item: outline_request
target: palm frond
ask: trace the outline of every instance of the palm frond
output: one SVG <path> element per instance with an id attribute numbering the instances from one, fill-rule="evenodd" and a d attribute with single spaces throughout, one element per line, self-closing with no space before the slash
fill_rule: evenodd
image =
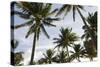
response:
<path id="1" fill-rule="evenodd" d="M 29 28 L 29 30 L 26 35 L 25 38 L 28 38 L 29 35 L 35 32 L 36 28 L 36 25 L 35 24 L 33 25 Z"/>
<path id="2" fill-rule="evenodd" d="M 72 5 L 66 5 L 66 9 L 65 7 L 66 11 L 65 9 L 64 19 L 65 17 L 67 14 L 67 13 L 71 11 L 72 7 Z"/>
<path id="3" fill-rule="evenodd" d="M 13 15 L 17 15 L 22 18 L 25 19 L 29 19 L 30 17 L 30 15 L 29 14 L 17 11 L 11 11 L 11 13 L 12 17 Z"/>
<path id="4" fill-rule="evenodd" d="M 48 17 L 44 19 L 46 21 L 50 23 L 54 21 L 59 21 L 61 19 L 59 18 L 54 18 Z"/>
<path id="5" fill-rule="evenodd" d="M 73 7 L 73 19 L 75 22 L 75 15 L 76 7 Z"/>
<path id="6" fill-rule="evenodd" d="M 55 9 L 48 14 L 48 16 L 55 14 L 58 10 L 58 8 Z"/>
<path id="7" fill-rule="evenodd" d="M 86 35 L 84 33 L 81 37 L 81 39 L 84 39 Z"/>
<path id="8" fill-rule="evenodd" d="M 67 5 L 63 5 L 59 11 L 58 12 L 56 16 L 61 15 L 63 11 L 64 12 L 66 9 Z"/>
<path id="9" fill-rule="evenodd" d="M 47 17 L 47 16 L 51 9 L 52 4 L 46 4 L 44 8 L 41 12 L 42 13 L 42 17 Z"/>
<path id="10" fill-rule="evenodd" d="M 80 5 L 76 5 L 82 10 L 84 10 L 84 7 Z"/>
<path id="11" fill-rule="evenodd" d="M 56 25 L 49 23 L 45 21 L 43 21 L 44 23 L 43 24 L 47 26 L 51 26 L 56 27 Z"/>
<path id="12" fill-rule="evenodd" d="M 21 27 L 30 26 L 33 22 L 35 20 L 30 20 L 22 24 L 14 26 L 15 29 L 17 29 Z"/>
<path id="13" fill-rule="evenodd" d="M 48 39 L 49 38 L 50 38 L 43 25 L 41 23 L 41 29 Z"/>

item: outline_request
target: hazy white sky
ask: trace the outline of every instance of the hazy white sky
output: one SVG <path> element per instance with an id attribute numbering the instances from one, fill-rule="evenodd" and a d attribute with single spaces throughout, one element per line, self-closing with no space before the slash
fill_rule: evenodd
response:
<path id="1" fill-rule="evenodd" d="M 53 44 L 54 40 L 53 42 L 53 38 L 58 37 L 58 36 L 60 33 L 59 29 L 62 27 L 66 28 L 67 27 L 72 28 L 72 31 L 76 33 L 77 33 L 78 36 L 81 36 L 84 32 L 82 29 L 83 23 L 79 15 L 77 13 L 76 16 L 76 22 L 73 22 L 72 15 L 71 11 L 69 14 L 68 12 L 68 15 L 64 18 L 66 19 L 59 21 L 53 23 L 58 27 L 46 27 L 45 26 L 46 30 L 50 36 L 50 39 L 48 39 L 43 35 L 45 34 L 41 33 L 40 38 L 36 45 L 35 56 L 35 60 L 36 60 L 42 57 L 42 53 L 46 52 L 44 51 L 50 48 L 52 48 L 57 44 Z M 31 53 L 32 43 L 33 39 L 33 35 L 29 36 L 30 37 L 26 39 L 25 36 L 28 30 L 28 27 L 24 27 L 22 28 L 16 29 L 14 32 L 15 39 L 19 41 L 19 45 L 17 49 L 15 50 L 18 51 L 23 51 L 24 53 L 24 63 L 27 64 L 30 59 Z M 91 6 L 87 7 L 89 6 L 84 6 L 85 10 L 86 11 L 82 11 L 83 15 L 86 17 L 88 16 L 88 12 L 93 13 L 98 10 L 96 9 L 98 8 Z M 14 16 L 14 23 L 15 23 L 14 25 L 20 24 L 25 22 L 27 20 L 22 19 L 17 16 Z M 60 7 L 61 5 L 62 4 L 57 4 L 53 6 L 53 9 L 57 7 Z M 60 16 L 61 18 L 63 17 L 61 16 Z"/>

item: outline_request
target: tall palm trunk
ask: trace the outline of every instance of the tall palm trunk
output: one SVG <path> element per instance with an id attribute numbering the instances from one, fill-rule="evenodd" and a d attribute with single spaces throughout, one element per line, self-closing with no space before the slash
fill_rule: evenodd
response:
<path id="1" fill-rule="evenodd" d="M 35 31 L 34 37 L 33 44 L 31 57 L 30 62 L 29 64 L 32 65 L 33 63 L 35 51 L 36 39 L 36 33 Z"/>
<path id="2" fill-rule="evenodd" d="M 77 8 L 78 12 L 81 17 L 81 18 L 83 20 L 83 22 L 87 29 L 88 29 L 89 32 L 89 35 L 90 35 L 93 44 L 92 46 L 95 47 L 93 48 L 94 50 L 96 50 L 96 45 L 95 44 L 96 44 L 96 40 L 95 40 L 95 37 L 92 35 L 90 28 L 88 26 L 85 20 L 85 18 L 83 16 L 80 10 L 79 10 L 79 8 Z M 94 48 L 95 48 L 95 49 Z"/>

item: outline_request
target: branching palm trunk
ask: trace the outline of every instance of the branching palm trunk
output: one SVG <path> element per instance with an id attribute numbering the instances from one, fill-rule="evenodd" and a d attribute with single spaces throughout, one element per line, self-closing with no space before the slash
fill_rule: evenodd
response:
<path id="1" fill-rule="evenodd" d="M 80 10 L 77 8 L 78 12 L 81 17 L 83 21 L 83 22 L 88 30 L 89 32 L 89 34 L 92 40 L 93 45 L 92 46 L 96 48 L 95 44 L 96 42 L 95 38 L 92 34 L 90 29 L 87 24 L 84 17 L 83 16 Z M 95 50 L 96 50 L 96 49 L 95 48 Z"/>
<path id="2" fill-rule="evenodd" d="M 33 44 L 31 57 L 30 64 L 31 66 L 33 63 L 35 51 L 36 39 L 36 33 L 35 31 L 34 37 Z"/>

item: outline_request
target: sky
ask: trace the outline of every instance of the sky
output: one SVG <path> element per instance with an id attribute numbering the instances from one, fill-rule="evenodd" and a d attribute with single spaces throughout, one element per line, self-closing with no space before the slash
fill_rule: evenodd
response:
<path id="1" fill-rule="evenodd" d="M 52 48 L 53 48 L 57 45 L 52 42 L 54 42 L 53 39 L 54 38 L 58 37 L 60 33 L 59 29 L 62 27 L 66 28 L 67 27 L 72 28 L 72 31 L 76 33 L 77 35 L 77 36 L 81 37 L 84 32 L 82 29 L 83 23 L 78 13 L 76 12 L 77 13 L 76 16 L 76 21 L 74 22 L 73 23 L 72 12 L 70 12 L 66 15 L 65 19 L 63 19 L 59 21 L 54 22 L 53 24 L 57 25 L 55 26 L 57 27 L 46 27 L 45 26 L 46 30 L 50 36 L 50 39 L 46 38 L 42 32 L 40 35 L 40 39 L 37 41 L 35 51 L 35 60 L 37 60 L 41 58 L 42 57 L 44 56 L 41 54 L 45 53 L 46 50 Z M 32 47 L 33 35 L 33 34 L 31 35 L 27 38 L 25 38 L 25 36 L 29 28 L 30 27 L 24 27 L 22 28 L 16 29 L 14 32 L 15 39 L 19 41 L 19 45 L 17 49 L 15 50 L 16 52 L 21 51 L 25 52 L 24 53 L 23 55 L 24 57 L 24 62 L 23 62 L 26 66 L 30 60 Z M 87 17 L 88 16 L 88 12 L 91 13 L 95 13 L 93 12 L 97 11 L 97 7 L 91 6 L 84 6 L 84 9 L 86 10 L 82 11 L 82 14 L 85 16 L 83 17 Z M 14 25 L 18 25 L 23 23 L 27 21 L 28 20 L 25 20 L 15 15 L 14 18 Z M 58 7 L 58 8 L 62 6 L 62 4 L 54 4 L 52 10 Z M 15 10 L 19 10 L 16 6 L 15 9 Z M 64 16 L 61 16 L 63 15 L 59 16 L 61 18 Z M 77 41 L 80 43 L 81 43 L 81 41 Z"/>

